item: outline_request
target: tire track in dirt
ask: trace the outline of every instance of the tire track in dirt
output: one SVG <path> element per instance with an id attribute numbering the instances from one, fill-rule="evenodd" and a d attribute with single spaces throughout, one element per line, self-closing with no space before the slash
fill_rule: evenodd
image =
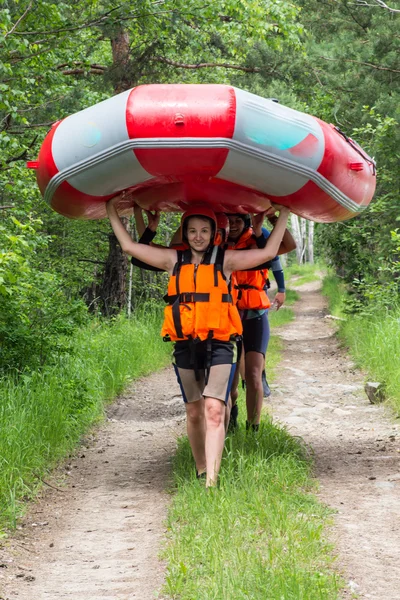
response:
<path id="1" fill-rule="evenodd" d="M 175 450 L 177 436 L 183 431 L 184 407 L 173 371 L 168 369 L 136 382 L 108 411 L 108 421 L 77 453 L 52 479 L 52 485 L 60 489 L 47 488 L 39 502 L 33 505 L 12 539 L 0 548 L 0 598 L 7 600 L 152 600 L 164 582 L 164 568 L 158 557 L 165 532 L 165 521 L 168 502 L 167 492 L 170 462 Z"/>
<path id="2" fill-rule="evenodd" d="M 302 297 L 294 306 L 296 320 L 273 332 L 283 339 L 285 347 L 278 380 L 272 387 L 273 392 L 270 403 L 274 419 L 285 424 L 291 433 L 301 437 L 312 450 L 314 457 L 314 472 L 320 483 L 319 498 L 336 511 L 332 536 L 338 555 L 337 567 L 348 583 L 343 598 L 355 597 L 377 600 L 400 600 L 400 437 L 399 424 L 385 407 L 370 404 L 364 390 L 363 374 L 354 368 L 352 361 L 339 346 L 332 323 L 323 317 L 327 314 L 326 303 L 320 292 L 320 282 L 296 288 Z"/>

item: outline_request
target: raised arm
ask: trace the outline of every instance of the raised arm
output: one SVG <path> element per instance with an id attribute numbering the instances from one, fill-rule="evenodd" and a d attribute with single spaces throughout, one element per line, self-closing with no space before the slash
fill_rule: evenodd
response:
<path id="1" fill-rule="evenodd" d="M 152 241 L 156 234 L 159 223 L 160 218 L 160 214 L 157 210 L 153 213 L 147 210 L 145 211 L 147 216 L 148 223 L 147 228 L 143 218 L 143 209 L 135 204 L 134 209 L 135 222 L 136 226 L 139 236 L 139 243 L 144 244 L 150 245 L 161 248 L 166 247 L 160 244 L 157 244 Z"/>
<path id="2" fill-rule="evenodd" d="M 278 250 L 277 255 L 281 255 L 290 252 L 296 248 L 296 243 L 290 231 L 286 228 L 280 245 Z M 278 216 L 274 215 L 267 215 L 269 221 L 273 226 L 276 224 Z"/>
<path id="3" fill-rule="evenodd" d="M 123 251 L 124 252 L 142 261 L 165 271 L 172 273 L 173 268 L 177 260 L 177 254 L 175 250 L 166 248 L 159 248 L 141 244 L 134 242 L 122 223 L 116 210 L 115 205 L 121 197 L 117 196 L 107 202 L 107 212 L 111 225 Z"/>
<path id="4" fill-rule="evenodd" d="M 135 223 L 139 238 L 143 236 L 146 227 L 143 216 L 143 209 L 135 203 L 134 208 L 134 213 Z"/>
<path id="5" fill-rule="evenodd" d="M 276 222 L 264 248 L 247 250 L 244 252 L 233 250 L 225 253 L 224 264 L 224 272 L 227 277 L 234 271 L 250 269 L 265 262 L 273 259 L 277 254 L 286 228 L 288 217 L 290 213 L 288 208 L 277 205 L 273 205 L 274 210 L 279 212 Z"/>
<path id="6" fill-rule="evenodd" d="M 267 213 L 261 213 L 252 217 L 252 227 L 255 235 L 258 240 L 263 238 L 262 227 L 265 215 L 269 221 L 272 225 L 276 224 L 278 217 L 274 214 L 267 214 L 271 211 L 267 211 Z M 288 253 L 296 248 L 296 243 L 290 231 L 286 228 L 281 242 L 278 250 L 277 255 Z M 265 245 L 258 242 L 257 240 L 257 245 L 260 249 Z"/>

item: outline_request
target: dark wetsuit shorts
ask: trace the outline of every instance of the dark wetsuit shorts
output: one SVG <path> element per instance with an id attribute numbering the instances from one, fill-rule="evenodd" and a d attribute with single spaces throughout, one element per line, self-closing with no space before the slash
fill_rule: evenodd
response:
<path id="1" fill-rule="evenodd" d="M 181 389 L 184 401 L 189 403 L 197 401 L 205 397 L 217 398 L 227 404 L 235 370 L 237 358 L 236 342 L 224 342 L 217 340 L 211 340 L 211 355 L 207 356 L 207 341 L 197 343 L 193 345 L 190 341 L 176 342 L 174 350 L 174 366 Z M 208 359 L 210 363 L 209 375 L 207 385 L 205 382 Z M 196 370 L 198 374 L 198 379 L 196 379 Z"/>
<path id="2" fill-rule="evenodd" d="M 243 345 L 245 354 L 250 351 L 259 352 L 265 356 L 267 350 L 270 334 L 270 329 L 268 317 L 268 313 L 267 311 L 259 316 L 252 318 L 243 318 Z"/>

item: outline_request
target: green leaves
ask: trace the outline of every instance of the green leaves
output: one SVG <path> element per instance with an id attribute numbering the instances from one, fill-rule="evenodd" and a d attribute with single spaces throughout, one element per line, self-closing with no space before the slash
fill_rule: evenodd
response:
<path id="1" fill-rule="evenodd" d="M 61 336 L 69 333 L 85 319 L 86 309 L 82 301 L 76 300 L 67 303 L 60 278 L 54 273 L 37 269 L 37 252 L 47 249 L 48 237 L 40 232 L 41 219 L 28 218 L 25 223 L 12 216 L 0 224 L 0 372 L 7 368 L 20 369 L 28 367 L 39 367 L 49 358 L 57 339 L 60 344 Z"/>

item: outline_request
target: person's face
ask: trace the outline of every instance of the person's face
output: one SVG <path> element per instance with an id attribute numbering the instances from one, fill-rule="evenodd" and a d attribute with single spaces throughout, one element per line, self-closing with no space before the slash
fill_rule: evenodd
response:
<path id="1" fill-rule="evenodd" d="M 244 220 L 240 217 L 236 216 L 228 216 L 229 220 L 229 239 L 234 241 L 238 239 L 240 237 L 244 230 L 245 226 Z"/>
<path id="2" fill-rule="evenodd" d="M 204 219 L 200 217 L 190 217 L 187 224 L 187 237 L 189 245 L 192 249 L 198 252 L 205 252 L 210 244 L 212 232 L 212 227 L 210 222 L 208 219 Z"/>

